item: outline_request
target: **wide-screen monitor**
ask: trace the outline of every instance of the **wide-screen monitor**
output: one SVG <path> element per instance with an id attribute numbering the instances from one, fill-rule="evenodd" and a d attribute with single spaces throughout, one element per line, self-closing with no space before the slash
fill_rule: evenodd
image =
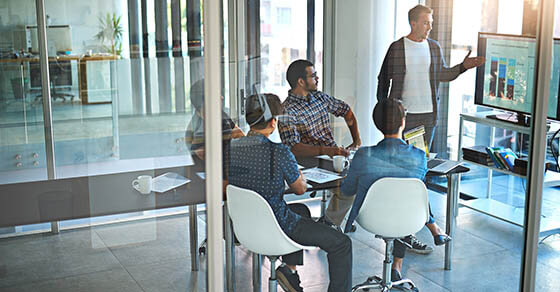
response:
<path id="1" fill-rule="evenodd" d="M 536 39 L 532 37 L 487 33 L 479 33 L 478 42 L 478 56 L 483 56 L 487 59 L 485 64 L 477 68 L 475 96 L 475 104 L 487 106 L 522 114 L 530 115 L 534 99 L 535 71 Z M 560 76 L 560 40 L 555 39 L 553 49 L 553 63 L 547 116 L 551 119 L 559 120 L 558 95 Z"/>

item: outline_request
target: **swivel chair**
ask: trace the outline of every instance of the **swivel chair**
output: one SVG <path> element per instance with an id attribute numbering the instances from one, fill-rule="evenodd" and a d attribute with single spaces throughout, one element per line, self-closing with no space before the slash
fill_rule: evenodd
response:
<path id="1" fill-rule="evenodd" d="M 391 267 L 393 260 L 392 252 L 394 245 L 394 241 L 419 231 L 429 219 L 428 197 L 427 190 L 423 182 L 415 178 L 387 178 L 380 179 L 370 186 L 356 220 L 361 227 L 374 234 L 376 238 L 382 238 L 386 244 L 382 278 L 375 276 L 370 277 L 364 282 L 353 287 L 352 291 L 375 289 L 382 291 L 388 291 L 393 288 L 407 291 L 416 287 L 410 279 L 403 279 L 393 282 L 391 280 Z M 407 289 L 404 284 L 411 286 Z"/>
<path id="2" fill-rule="evenodd" d="M 314 247 L 300 245 L 289 238 L 280 227 L 271 208 L 264 198 L 254 191 L 238 187 L 232 185 L 228 185 L 226 190 L 227 194 L 227 206 L 230 217 L 233 224 L 234 233 L 241 244 L 251 252 L 267 256 L 270 261 L 270 266 L 271 274 L 269 280 L 269 292 L 277 291 L 276 267 L 275 263 L 279 256 L 292 253 L 304 249 L 313 249 Z"/>

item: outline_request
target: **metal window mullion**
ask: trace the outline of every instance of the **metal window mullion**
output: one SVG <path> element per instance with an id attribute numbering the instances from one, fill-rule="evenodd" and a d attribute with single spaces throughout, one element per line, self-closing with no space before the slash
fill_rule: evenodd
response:
<path id="1" fill-rule="evenodd" d="M 323 53 L 324 57 L 323 62 L 323 91 L 325 92 L 334 93 L 334 83 L 335 61 L 334 54 L 335 50 L 336 6 L 336 2 L 333 0 L 324 0 L 323 17 Z"/>
<path id="2" fill-rule="evenodd" d="M 540 0 L 539 5 L 539 10 L 537 36 L 535 64 L 535 73 L 536 87 L 533 95 L 532 116 L 531 141 L 529 153 L 529 161 L 530 165 L 527 182 L 527 193 L 525 206 L 524 231 L 524 243 L 521 272 L 520 291 L 534 291 L 536 280 L 536 271 L 538 243 L 542 202 L 542 195 L 544 176 L 544 159 L 546 144 L 546 117 L 548 102 L 552 57 L 552 41 L 554 18 L 554 0 Z"/>
<path id="3" fill-rule="evenodd" d="M 221 15 L 220 0 L 205 0 L 203 9 L 204 29 L 203 37 L 204 43 L 204 62 L 205 112 L 205 131 L 206 135 L 205 150 L 207 154 L 222 153 L 221 106 L 221 87 L 212 85 L 221 83 L 221 34 L 220 19 Z M 207 291 L 223 291 L 224 281 L 222 239 L 223 235 L 222 222 L 222 155 L 206 155 L 205 163 L 206 169 L 206 183 L 207 227 L 208 259 Z"/>
<path id="4" fill-rule="evenodd" d="M 56 178 L 55 165 L 54 140 L 51 102 L 50 87 L 49 64 L 47 46 L 46 23 L 46 15 L 44 3 L 44 0 L 36 0 L 36 7 L 38 35 L 38 42 L 40 57 L 41 81 L 43 104 L 44 134 L 45 138 L 46 163 L 47 169 L 47 175 L 49 180 Z"/>
<path id="5" fill-rule="evenodd" d="M 307 59 L 313 63 L 315 63 L 315 0 L 307 0 Z"/>

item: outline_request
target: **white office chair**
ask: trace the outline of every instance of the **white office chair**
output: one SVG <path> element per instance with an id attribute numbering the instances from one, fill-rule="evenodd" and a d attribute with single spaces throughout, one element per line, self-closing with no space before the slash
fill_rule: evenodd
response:
<path id="1" fill-rule="evenodd" d="M 279 256 L 295 252 L 304 249 L 313 249 L 314 247 L 303 246 L 290 239 L 282 230 L 277 221 L 271 208 L 265 199 L 256 192 L 231 185 L 227 185 L 227 206 L 233 225 L 234 232 L 239 242 L 249 250 L 254 253 L 264 255 L 270 259 L 271 273 L 269 280 L 269 291 L 277 291 L 276 269 L 275 262 Z"/>
<path id="2" fill-rule="evenodd" d="M 391 282 L 391 267 L 393 260 L 392 254 L 395 240 L 415 233 L 421 229 L 429 219 L 428 194 L 425 185 L 421 180 L 414 178 L 387 178 L 380 179 L 370 186 L 356 220 L 361 227 L 375 235 L 375 237 L 383 239 L 386 244 L 382 278 L 375 276 L 369 277 L 364 283 L 354 286 L 352 291 L 375 289 L 388 292 L 391 288 L 402 288 L 393 286 L 408 283 L 412 289 L 416 286 L 410 279 L 403 279 L 395 282 Z"/>

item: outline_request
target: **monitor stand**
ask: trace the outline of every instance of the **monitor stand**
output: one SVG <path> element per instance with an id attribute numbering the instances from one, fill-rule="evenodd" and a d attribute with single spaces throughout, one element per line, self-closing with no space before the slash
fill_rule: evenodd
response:
<path id="1" fill-rule="evenodd" d="M 530 117 L 520 113 L 502 113 L 504 114 L 500 114 L 488 115 L 487 118 L 489 118 L 507 122 L 512 123 L 523 126 L 528 127 L 530 126 Z"/>

